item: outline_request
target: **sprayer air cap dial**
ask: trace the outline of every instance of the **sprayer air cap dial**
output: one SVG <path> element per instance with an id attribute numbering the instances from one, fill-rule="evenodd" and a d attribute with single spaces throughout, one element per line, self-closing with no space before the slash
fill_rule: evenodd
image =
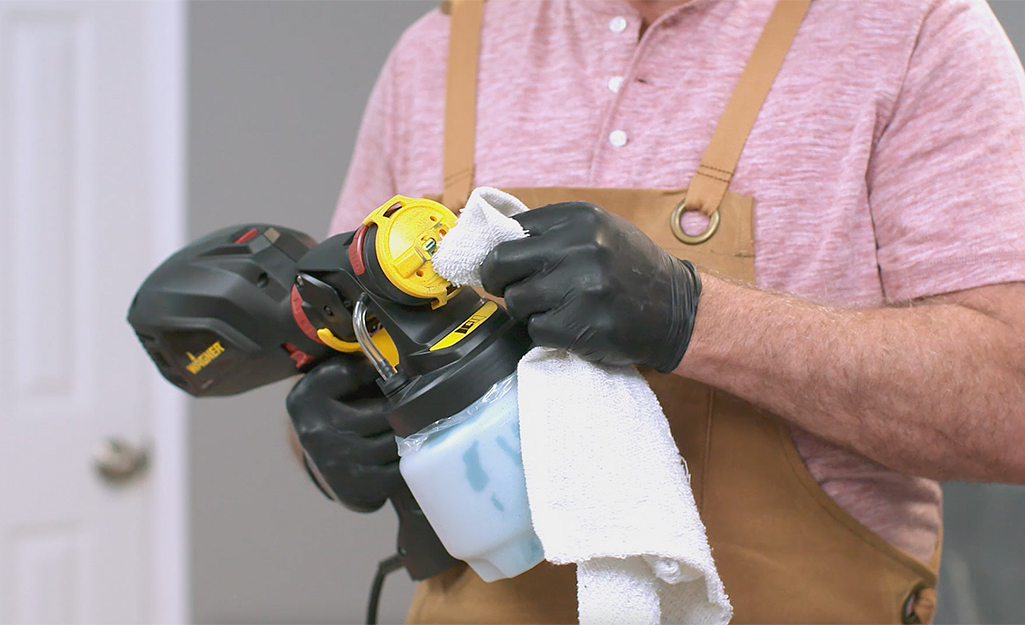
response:
<path id="1" fill-rule="evenodd" d="M 435 272 L 431 260 L 441 240 L 456 223 L 456 216 L 442 204 L 428 199 L 395 196 L 365 218 L 364 225 L 377 225 L 374 248 L 378 263 L 388 280 L 402 292 L 414 297 L 432 301 L 434 307 L 442 305 L 457 291 L 450 283 Z"/>

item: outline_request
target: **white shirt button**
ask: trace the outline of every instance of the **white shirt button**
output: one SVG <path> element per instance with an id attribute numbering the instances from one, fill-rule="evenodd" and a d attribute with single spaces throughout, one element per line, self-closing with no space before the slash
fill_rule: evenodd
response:
<path id="1" fill-rule="evenodd" d="M 621 16 L 617 16 L 612 19 L 609 24 L 609 28 L 611 32 L 616 33 L 621 33 L 626 29 L 627 25 L 627 20 Z"/>
<path id="2" fill-rule="evenodd" d="M 615 76 L 610 78 L 608 82 L 608 89 L 614 93 L 618 93 L 623 83 L 624 79 L 622 76 Z"/>
<path id="3" fill-rule="evenodd" d="M 628 140 L 627 134 L 622 130 L 614 130 L 609 135 L 609 141 L 612 146 L 617 147 L 621 147 L 625 146 Z"/>

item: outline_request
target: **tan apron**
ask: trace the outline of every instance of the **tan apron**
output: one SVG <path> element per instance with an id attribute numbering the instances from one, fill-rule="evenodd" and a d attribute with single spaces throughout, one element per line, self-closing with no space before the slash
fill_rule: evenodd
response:
<path id="1" fill-rule="evenodd" d="M 691 472 L 691 482 L 717 566 L 735 610 L 734 623 L 867 623 L 930 622 L 934 611 L 940 546 L 929 566 L 904 553 L 855 520 L 822 491 L 798 455 L 788 429 L 780 419 L 736 397 L 677 375 L 642 371 L 662 404 L 675 438 Z M 670 253 L 750 284 L 754 282 L 753 198 L 728 191 L 728 185 L 744 144 L 808 7 L 808 0 L 781 0 L 774 10 L 729 101 L 688 190 L 568 188 L 506 188 L 532 208 L 559 201 L 578 200 L 593 202 L 629 220 Z M 419 584 L 408 613 L 408 622 L 523 623 L 576 623 L 575 567 L 543 564 L 513 579 L 487 584 L 463 565 Z M 444 164 L 444 204 L 454 208 L 464 206 L 473 182 L 476 87 L 482 0 L 456 0 L 452 3 Z M 679 229 L 680 212 L 697 209 L 712 217 L 705 234 L 692 238 Z"/>

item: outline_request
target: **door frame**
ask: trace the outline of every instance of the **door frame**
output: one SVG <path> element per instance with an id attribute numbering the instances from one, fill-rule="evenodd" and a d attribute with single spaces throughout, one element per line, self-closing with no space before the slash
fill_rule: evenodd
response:
<path id="1" fill-rule="evenodd" d="M 156 266 L 184 244 L 186 229 L 186 188 L 187 27 L 186 0 L 154 0 L 149 9 L 149 51 L 152 69 L 149 93 L 150 125 L 154 177 L 152 201 L 149 211 L 151 266 Z M 189 590 L 188 469 L 187 455 L 188 401 L 184 394 L 161 377 L 155 367 L 150 367 L 148 378 L 150 410 L 152 512 L 150 549 L 151 619 L 153 623 L 187 623 L 191 617 Z"/>

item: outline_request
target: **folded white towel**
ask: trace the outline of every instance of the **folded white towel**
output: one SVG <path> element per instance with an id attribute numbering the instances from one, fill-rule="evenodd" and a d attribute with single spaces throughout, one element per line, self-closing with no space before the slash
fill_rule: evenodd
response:
<path id="1" fill-rule="evenodd" d="M 606 366 L 588 362 L 561 350 L 536 347 L 521 360 L 518 369 L 520 435 L 529 504 L 535 530 L 542 543 L 546 559 L 556 564 L 577 563 L 579 619 L 581 623 L 676 623 L 727 624 L 733 612 L 714 564 L 683 462 L 657 398 L 634 367 Z M 493 188 L 481 187 L 473 191 L 456 225 L 441 242 L 432 262 L 436 271 L 454 284 L 480 286 L 479 264 L 496 244 L 528 236 L 511 216 L 527 209 L 517 198 Z"/>

